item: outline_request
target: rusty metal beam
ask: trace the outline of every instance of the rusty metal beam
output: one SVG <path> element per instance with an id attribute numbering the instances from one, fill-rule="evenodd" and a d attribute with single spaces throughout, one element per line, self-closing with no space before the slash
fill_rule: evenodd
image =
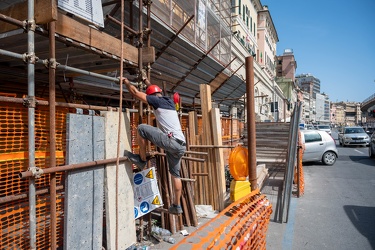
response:
<path id="1" fill-rule="evenodd" d="M 248 157 L 248 161 L 249 179 L 251 186 L 251 191 L 256 190 L 257 186 L 256 160 L 256 135 L 255 112 L 254 89 L 254 68 L 253 57 L 250 56 L 245 58 L 246 66 L 246 83 L 247 113 L 247 122 L 246 120 L 247 125 L 248 145 L 249 150 Z"/>
<path id="2" fill-rule="evenodd" d="M 227 78 L 217 89 L 221 88 L 221 86 L 222 86 L 228 81 L 229 81 L 230 78 L 238 72 L 238 70 L 245 64 L 243 64 L 237 68 L 232 74 L 232 75 Z M 236 87 L 238 88 L 233 89 L 232 93 L 237 89 L 241 86 L 240 85 L 238 86 Z M 212 93 L 213 95 L 216 91 Z M 229 96 L 231 94 L 230 92 Z"/>
<path id="3" fill-rule="evenodd" d="M 10 202 L 17 201 L 23 199 L 28 198 L 28 192 L 26 192 L 22 193 L 13 195 L 6 196 L 4 197 L 0 197 L 0 204 L 2 204 Z M 49 189 L 47 188 L 42 188 L 44 189 L 40 189 L 36 190 L 35 194 L 38 195 L 48 194 L 49 193 Z M 65 187 L 62 185 L 58 185 L 60 186 L 56 186 L 56 190 L 61 190 Z"/>
<path id="4" fill-rule="evenodd" d="M 114 158 L 101 160 L 85 162 L 83 163 L 73 164 L 61 166 L 57 166 L 53 168 L 46 168 L 38 170 L 36 173 L 40 174 L 49 174 L 58 172 L 62 172 L 70 170 L 86 168 L 93 167 L 100 165 L 110 164 L 112 163 L 116 163 L 117 159 L 121 162 L 128 160 L 128 158 L 126 157 L 121 157 L 117 158 Z M 28 170 L 29 171 L 20 172 L 18 176 L 22 179 L 25 178 L 30 177 L 35 175 L 35 172 Z"/>
<path id="5" fill-rule="evenodd" d="M 56 109 L 56 63 L 56 49 L 55 28 L 56 24 L 54 20 L 53 22 L 49 23 L 49 55 L 50 59 L 49 68 L 49 124 L 50 127 L 49 140 L 50 155 L 49 160 L 50 164 L 50 168 L 56 167 L 56 123 L 55 119 Z M 57 217 L 56 208 L 57 204 L 56 199 L 56 175 L 54 172 L 50 177 L 50 200 L 51 222 L 51 248 L 56 250 L 57 246 Z"/>
<path id="6" fill-rule="evenodd" d="M 238 100 L 244 98 L 242 97 L 239 97 L 235 98 L 228 98 L 216 99 L 212 99 L 212 101 L 219 101 L 234 100 Z"/>
<path id="7" fill-rule="evenodd" d="M 156 55 L 156 57 L 155 62 L 165 51 L 174 41 L 182 31 L 187 25 L 194 17 L 194 15 L 192 15 L 185 23 L 176 33 L 165 45 Z"/>
<path id="8" fill-rule="evenodd" d="M 198 66 L 208 55 L 220 42 L 220 40 L 216 42 L 213 47 L 202 56 L 195 64 L 185 76 L 181 78 L 182 79 L 178 81 L 175 86 L 171 88 L 171 92 L 173 92 L 179 85 L 182 82 L 191 74 L 193 70 L 195 70 Z"/>
<path id="9" fill-rule="evenodd" d="M 224 70 L 228 68 L 231 63 L 236 59 L 238 58 L 236 57 L 234 57 L 225 67 L 216 74 L 214 78 L 209 81 L 209 84 L 211 84 Z M 213 94 L 224 84 L 222 83 L 219 87 L 215 89 L 212 93 Z M 224 81 L 224 82 L 225 83 L 227 80 Z"/>
<path id="10" fill-rule="evenodd" d="M 25 24 L 24 22 L 13 18 L 3 14 L 0 14 L 0 20 L 8 23 L 12 24 L 21 28 L 25 28 Z"/>
<path id="11" fill-rule="evenodd" d="M 123 29 L 131 33 L 133 35 L 138 36 L 141 34 L 137 31 L 136 31 L 133 29 L 125 25 L 123 25 Z M 121 21 L 120 21 L 113 17 L 108 14 L 109 15 L 106 15 L 107 20 L 111 21 L 116 24 L 120 26 L 122 26 Z"/>
<path id="12" fill-rule="evenodd" d="M 55 105 L 60 107 L 71 108 L 77 108 L 90 110 L 107 111 L 118 111 L 121 109 L 117 108 L 108 106 L 98 106 L 82 104 L 67 103 L 61 102 L 55 102 Z M 0 101 L 6 102 L 17 103 L 21 103 L 21 104 L 25 103 L 26 99 L 27 98 L 20 98 L 8 97 L 0 96 Z M 49 101 L 39 100 L 38 99 L 37 104 L 38 105 L 48 106 L 49 105 Z M 138 110 L 134 109 L 128 109 L 129 111 L 134 113 L 139 111 Z"/>

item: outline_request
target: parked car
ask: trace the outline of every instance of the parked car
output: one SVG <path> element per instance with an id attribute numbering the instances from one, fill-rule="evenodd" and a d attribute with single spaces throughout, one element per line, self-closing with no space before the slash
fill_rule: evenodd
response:
<path id="1" fill-rule="evenodd" d="M 326 131 L 327 133 L 331 135 L 331 127 L 328 125 L 317 125 L 317 129 L 322 131 Z"/>
<path id="2" fill-rule="evenodd" d="M 369 147 L 369 155 L 371 158 L 375 158 L 375 132 L 373 132 L 370 138 Z"/>
<path id="3" fill-rule="evenodd" d="M 302 135 L 302 139 L 305 146 L 305 148 L 302 161 L 305 162 L 321 161 L 326 165 L 333 165 L 338 157 L 338 152 L 335 141 L 327 132 L 318 130 L 301 130 Z"/>
<path id="4" fill-rule="evenodd" d="M 344 127 L 342 131 L 340 132 L 339 133 L 339 144 L 345 147 L 345 146 L 356 145 L 368 146 L 370 141 L 369 136 L 364 130 L 362 127 Z"/>
<path id="5" fill-rule="evenodd" d="M 300 124 L 299 126 L 301 130 L 315 130 L 316 128 L 311 124 Z"/>
<path id="6" fill-rule="evenodd" d="M 363 127 L 363 128 L 368 135 L 370 136 L 375 132 L 375 128 L 369 127 Z"/>

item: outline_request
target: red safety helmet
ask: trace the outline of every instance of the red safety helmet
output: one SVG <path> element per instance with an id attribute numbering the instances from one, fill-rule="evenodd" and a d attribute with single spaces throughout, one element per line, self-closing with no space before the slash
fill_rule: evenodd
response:
<path id="1" fill-rule="evenodd" d="M 162 90 L 159 86 L 155 85 L 150 85 L 146 90 L 146 94 L 149 95 L 151 95 L 155 93 L 161 93 L 162 91 Z"/>

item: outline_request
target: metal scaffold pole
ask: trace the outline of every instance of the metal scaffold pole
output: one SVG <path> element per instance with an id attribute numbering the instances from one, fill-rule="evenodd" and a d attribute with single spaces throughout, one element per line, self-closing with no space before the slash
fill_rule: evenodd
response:
<path id="1" fill-rule="evenodd" d="M 28 47 L 28 58 L 27 62 L 28 76 L 28 146 L 29 150 L 28 155 L 28 159 L 29 169 L 33 170 L 37 167 L 35 167 L 35 102 L 35 52 L 35 35 L 34 31 L 35 27 L 34 10 L 34 0 L 28 0 L 28 16 L 27 25 Z M 30 176 L 29 181 L 29 206 L 30 240 L 30 249 L 36 249 L 36 213 L 35 178 Z"/>

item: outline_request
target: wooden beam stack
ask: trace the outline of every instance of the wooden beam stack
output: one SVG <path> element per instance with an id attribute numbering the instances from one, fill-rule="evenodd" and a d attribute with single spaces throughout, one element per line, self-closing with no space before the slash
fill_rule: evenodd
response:
<path id="1" fill-rule="evenodd" d="M 209 85 L 203 84 L 200 87 L 202 118 L 202 131 L 197 130 L 197 122 L 196 115 L 193 111 L 189 113 L 189 129 L 190 133 L 189 137 L 191 145 L 201 145 L 201 148 L 193 148 L 193 150 L 207 152 L 208 154 L 204 163 L 194 163 L 192 167 L 192 175 L 197 177 L 197 181 L 195 184 L 194 194 L 195 194 L 194 200 L 196 204 L 208 205 L 212 205 L 213 209 L 221 211 L 224 207 L 225 201 L 225 193 L 226 191 L 225 180 L 224 161 L 222 146 L 220 113 L 218 109 L 213 109 L 211 99 L 211 89 Z"/>

